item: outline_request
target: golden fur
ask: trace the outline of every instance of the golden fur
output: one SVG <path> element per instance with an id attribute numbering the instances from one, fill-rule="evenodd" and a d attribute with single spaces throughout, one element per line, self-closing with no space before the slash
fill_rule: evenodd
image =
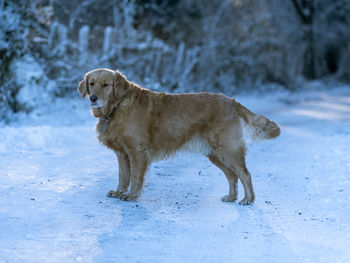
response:
<path id="1" fill-rule="evenodd" d="M 251 204 L 254 200 L 254 194 L 250 174 L 246 167 L 245 160 L 245 154 L 246 150 L 242 131 L 241 118 L 253 131 L 251 136 L 262 139 L 276 138 L 280 133 L 280 129 L 276 124 L 265 117 L 253 113 L 233 99 L 220 94 L 204 93 L 175 94 L 173 95 L 151 91 L 143 88 L 127 80 L 125 76 L 118 71 L 114 71 L 107 69 L 97 69 L 87 73 L 79 85 L 78 89 L 82 97 L 86 97 L 91 103 L 92 114 L 99 119 L 96 128 L 98 140 L 115 152 L 118 158 L 119 166 L 119 183 L 117 189 L 108 193 L 109 197 L 119 198 L 123 200 L 134 200 L 138 198 L 142 189 L 145 173 L 152 161 L 166 158 L 181 149 L 196 150 L 207 156 L 211 162 L 223 171 L 229 183 L 229 193 L 221 199 L 224 201 L 233 202 L 237 199 L 237 182 L 239 178 L 244 188 L 245 195 L 239 204 Z"/>

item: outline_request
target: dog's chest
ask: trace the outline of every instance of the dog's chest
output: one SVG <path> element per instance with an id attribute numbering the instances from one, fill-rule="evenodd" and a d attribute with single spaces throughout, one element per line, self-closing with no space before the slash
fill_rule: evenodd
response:
<path id="1" fill-rule="evenodd" d="M 96 127 L 97 137 L 100 143 L 101 143 L 111 149 L 116 150 L 114 151 L 119 151 L 121 150 L 121 146 L 119 142 L 118 134 L 118 130 L 114 129 L 116 128 L 110 129 L 112 128 L 108 126 L 104 127 L 100 122 Z M 112 132 L 113 130 L 113 134 Z"/>

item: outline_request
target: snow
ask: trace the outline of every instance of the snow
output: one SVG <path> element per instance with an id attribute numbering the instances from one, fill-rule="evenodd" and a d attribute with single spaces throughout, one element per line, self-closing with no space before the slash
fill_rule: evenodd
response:
<path id="1" fill-rule="evenodd" d="M 225 203 L 219 200 L 229 189 L 223 173 L 200 154 L 179 155 L 172 159 L 153 164 L 148 173 L 147 180 L 142 196 L 137 202 L 125 202 L 104 196 L 109 191 L 117 186 L 117 161 L 113 153 L 97 142 L 94 129 L 95 119 L 89 115 L 88 107 L 83 100 L 57 99 L 55 103 L 46 105 L 29 115 L 16 115 L 11 124 L 0 126 L 0 172 L 1 176 L 0 195 L 0 262 L 268 262 L 350 262 L 350 180 L 349 176 L 350 160 L 350 91 L 348 87 L 328 91 L 312 89 L 296 93 L 278 92 L 274 94 L 254 94 L 238 96 L 237 100 L 254 111 L 266 115 L 281 126 L 282 134 L 278 139 L 255 144 L 248 142 L 247 166 L 252 175 L 257 201 L 251 206 L 240 206 L 236 203 Z M 243 189 L 239 185 L 239 197 L 243 198 Z"/>

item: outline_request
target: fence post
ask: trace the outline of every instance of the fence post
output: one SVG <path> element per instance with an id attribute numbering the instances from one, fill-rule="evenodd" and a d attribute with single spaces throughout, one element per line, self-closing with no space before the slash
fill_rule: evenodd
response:
<path id="1" fill-rule="evenodd" d="M 159 71 L 161 63 L 162 55 L 162 50 L 161 50 L 157 52 L 154 64 L 153 73 L 154 80 L 155 79 L 157 79 L 159 75 Z"/>
<path id="2" fill-rule="evenodd" d="M 67 38 L 67 27 L 64 25 L 60 24 L 58 27 L 58 44 L 56 48 L 57 48 L 57 52 L 59 56 L 64 56 L 65 52 L 66 54 Z"/>
<path id="3" fill-rule="evenodd" d="M 89 26 L 85 25 L 80 28 L 79 33 L 78 47 L 79 53 L 79 64 L 82 65 L 87 61 L 88 53 L 88 41 L 90 29 Z"/>
<path id="4" fill-rule="evenodd" d="M 109 54 L 111 51 L 113 40 L 113 28 L 111 26 L 107 26 L 104 31 L 104 38 L 102 54 L 103 59 L 107 59 Z"/>
<path id="5" fill-rule="evenodd" d="M 54 49 L 56 45 L 55 40 L 56 35 L 58 30 L 59 24 L 59 23 L 55 21 L 55 22 L 52 23 L 50 27 L 50 31 L 48 41 L 48 45 L 49 49 Z"/>
<path id="6" fill-rule="evenodd" d="M 67 27 L 64 25 L 57 23 L 59 22 L 55 22 L 51 24 L 49 36 L 48 39 L 48 48 L 52 50 L 54 54 L 60 56 L 65 56 L 64 55 L 66 51 L 67 41 Z"/>
<path id="7" fill-rule="evenodd" d="M 181 42 L 178 48 L 176 60 L 175 65 L 175 75 L 173 76 L 179 77 L 179 76 L 181 72 L 181 67 L 184 57 L 185 46 L 184 42 Z"/>

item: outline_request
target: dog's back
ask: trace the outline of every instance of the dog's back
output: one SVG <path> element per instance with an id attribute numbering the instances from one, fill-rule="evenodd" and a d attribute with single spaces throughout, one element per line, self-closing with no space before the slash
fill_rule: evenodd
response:
<path id="1" fill-rule="evenodd" d="M 239 117 L 235 109 L 234 100 L 220 94 L 206 93 L 198 93 L 178 94 L 172 95 L 163 93 L 147 92 L 143 91 L 141 96 L 147 96 L 147 99 L 138 97 L 139 101 L 143 100 L 143 103 L 135 103 L 135 107 L 140 107 L 139 112 L 143 116 L 139 123 L 140 127 L 144 132 L 145 139 L 149 144 L 147 148 L 152 150 L 152 152 L 165 156 L 174 152 L 180 149 L 184 146 L 188 147 L 189 143 L 197 146 L 199 141 L 204 141 L 215 130 L 225 129 L 229 122 L 236 125 L 238 129 L 241 129 L 239 121 Z M 192 140 L 197 143 L 191 143 Z"/>
<path id="2" fill-rule="evenodd" d="M 254 113 L 233 99 L 221 94 L 205 93 L 170 94 L 153 92 L 146 89 L 142 89 L 137 97 L 137 101 L 134 103 L 135 107 L 140 107 L 139 112 L 142 116 L 138 122 L 142 127 L 140 127 L 150 144 L 149 147 L 155 151 L 164 152 L 165 155 L 174 152 L 193 139 L 199 140 L 208 138 L 214 130 L 219 131 L 226 131 L 230 125 L 236 135 L 242 135 L 242 128 L 239 120 L 242 119 L 246 125 L 248 133 L 253 140 L 259 140 L 275 138 L 280 134 L 280 129 L 276 124 L 265 117 Z"/>

